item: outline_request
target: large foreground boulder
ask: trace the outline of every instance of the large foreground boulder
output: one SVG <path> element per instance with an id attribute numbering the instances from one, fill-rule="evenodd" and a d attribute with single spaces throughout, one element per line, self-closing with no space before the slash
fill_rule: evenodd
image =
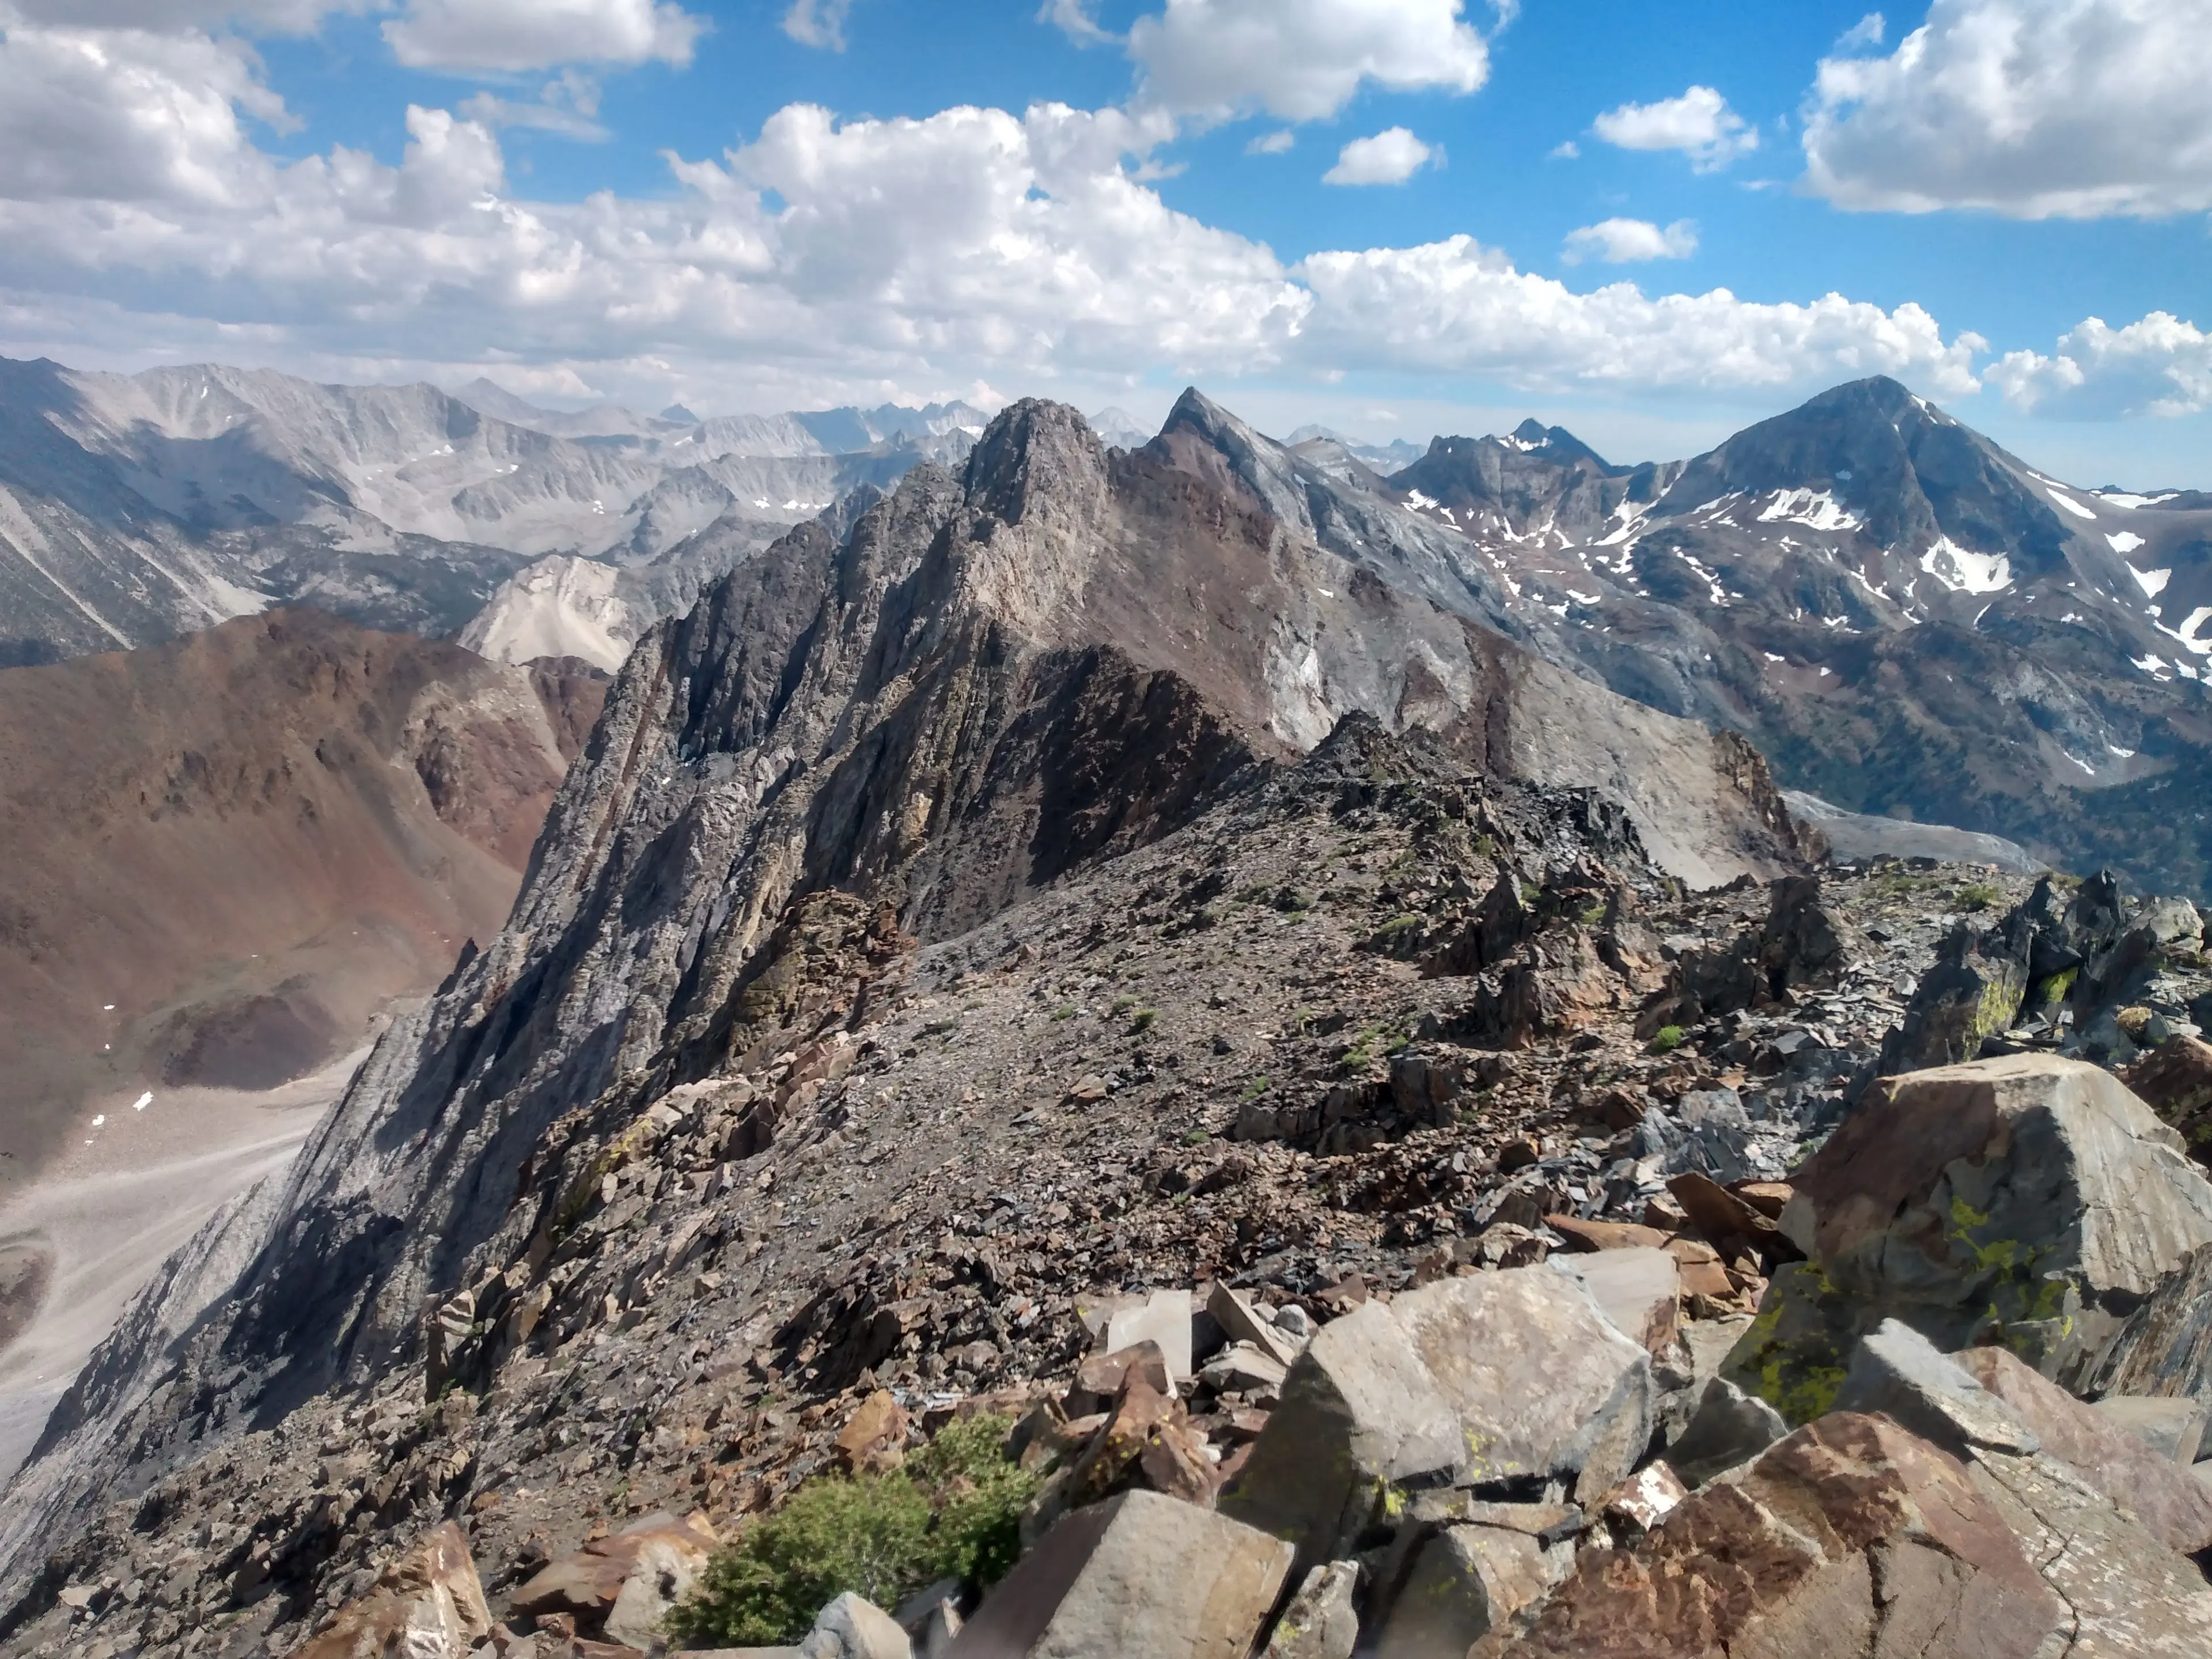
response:
<path id="1" fill-rule="evenodd" d="M 1275 1409 L 1238 1479 L 1220 1496 L 1221 1510 L 1296 1544 L 1301 1571 L 1352 1553 L 1364 1534 L 1395 1510 L 1394 1492 L 1453 1486 L 1513 1494 L 1528 1486 L 1560 1480 L 1584 1498 L 1603 1493 L 1631 1471 L 1650 1442 L 1655 1395 L 1649 1353 L 1607 1318 L 1579 1280 L 1543 1266 L 1443 1279 L 1383 1304 L 1371 1301 L 1324 1328 L 1290 1370 Z"/>
<path id="2" fill-rule="evenodd" d="M 1289 1544 L 1219 1515 L 1154 1492 L 1133 1491 L 1067 1515 L 993 1590 L 952 1643 L 947 1659 L 1246 1659 L 1291 1571 L 1292 1551 Z"/>
<path id="3" fill-rule="evenodd" d="M 1922 1659 L 2042 1659 L 2063 1651 L 2070 1611 L 2039 1576 L 2010 1527 L 1959 1462 L 1882 1418 L 1838 1413 L 1794 1433 L 1769 1449 L 1741 1479 L 1713 1484 L 1684 1503 L 1633 1549 L 1589 1549 L 1524 1637 L 1493 1636 L 1474 1645 L 1468 1659 L 1803 1659 L 1893 1654 Z"/>
<path id="4" fill-rule="evenodd" d="M 1810 1261 L 1777 1272 L 1756 1319 L 1723 1372 L 1799 1423 L 1828 1411 L 1859 1338 L 1893 1316 L 1947 1352 L 1990 1341 L 2009 1347 L 2047 1376 L 2076 1388 L 2100 1365 L 2128 1315 L 2212 1239 L 2212 1184 L 2184 1155 L 2179 1137 L 2107 1072 L 2083 1062 L 2025 1054 L 1886 1078 L 1798 1175 L 1781 1226 Z"/>
<path id="5" fill-rule="evenodd" d="M 334 1624 L 294 1651 L 293 1659 L 386 1659 L 386 1656 L 405 1656 L 405 1659 L 463 1659 L 491 1630 L 491 1620 L 465 1539 L 454 1523 L 447 1522 L 429 1532 L 417 1546 L 382 1573 L 371 1594 L 342 1609 Z"/>

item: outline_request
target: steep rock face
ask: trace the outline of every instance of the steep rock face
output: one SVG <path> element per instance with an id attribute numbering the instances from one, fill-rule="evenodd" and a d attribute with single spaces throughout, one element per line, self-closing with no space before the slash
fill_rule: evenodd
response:
<path id="1" fill-rule="evenodd" d="M 274 1195 L 237 1212 L 252 1261 L 230 1304 L 171 1357 L 120 1340 L 94 1362 L 11 1498 L 9 1551 L 167 1466 L 206 1434 L 271 1419 L 306 1395 L 411 1356 L 425 1297 L 552 1236 L 562 1194 L 528 1173 L 529 1153 L 564 1113 L 593 1135 L 629 1121 L 647 1100 L 774 1040 L 750 991 L 775 964 L 794 898 L 830 889 L 864 896 L 926 941 L 960 933 L 1081 863 L 1158 838 L 1267 764 L 1290 759 L 1357 710 L 1394 727 L 1426 726 L 1492 775 L 1601 786 L 1621 796 L 1656 859 L 1700 884 L 1788 866 L 1802 849 L 1753 751 L 1615 697 L 1331 555 L 1272 514 L 1198 445 L 1109 455 L 1072 410 L 1025 402 L 997 419 L 957 477 L 924 466 L 838 538 L 810 523 L 637 644 L 586 750 L 551 810 L 508 927 L 428 1006 L 394 1026 Z"/>
<path id="2" fill-rule="evenodd" d="M 339 1053 L 385 998 L 434 986 L 466 936 L 489 937 L 507 910 L 553 791 L 596 715 L 604 689 L 580 665 L 504 669 L 453 646 L 369 633 L 312 612 L 269 611 L 165 647 L 7 672 L 0 696 L 0 837 L 9 865 L 0 895 L 0 1066 L 10 1077 L 8 1141 L 15 1173 L 35 1164 L 58 1118 L 86 1088 L 131 1081 L 266 1087 Z"/>

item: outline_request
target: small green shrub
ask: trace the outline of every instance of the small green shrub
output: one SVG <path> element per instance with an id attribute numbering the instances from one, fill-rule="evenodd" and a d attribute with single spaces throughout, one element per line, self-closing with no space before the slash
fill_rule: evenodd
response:
<path id="1" fill-rule="evenodd" d="M 1650 1046 L 1654 1052 L 1662 1054 L 1670 1052 L 1679 1048 L 1685 1040 L 1686 1035 L 1683 1028 L 1674 1024 L 1661 1027 L 1654 1035 Z"/>
<path id="2" fill-rule="evenodd" d="M 1157 1021 L 1158 1011 L 1150 1007 L 1137 1007 L 1130 1012 L 1130 1029 L 1133 1033 L 1141 1033 L 1151 1028 Z"/>
<path id="3" fill-rule="evenodd" d="M 1240 1103 L 1256 1099 L 1266 1092 L 1268 1087 L 1269 1080 L 1266 1074 L 1261 1074 L 1255 1077 L 1248 1085 L 1239 1097 Z"/>
<path id="4" fill-rule="evenodd" d="M 1056 1022 L 1063 1021 L 1075 1018 L 1077 1012 L 1076 1007 L 1071 1004 L 1065 1004 L 1056 1008 L 1050 1018 Z"/>
<path id="5" fill-rule="evenodd" d="M 1976 912 L 1988 910 L 2001 902 L 2004 896 L 2003 890 L 1993 884 L 1972 884 L 1960 887 L 1955 895 L 1955 901 L 1962 909 Z"/>
<path id="6" fill-rule="evenodd" d="M 725 1645 L 771 1645 L 796 1642 L 806 1634 L 823 1606 L 848 1589 L 888 1610 L 913 1591 L 943 1577 L 986 1587 L 1011 1570 L 1019 1553 L 1018 1520 L 1037 1483 L 1005 1457 L 1009 1419 L 980 1417 L 950 1425 L 896 1471 L 854 1478 L 830 1474 L 805 1482 L 776 1511 L 750 1523 L 709 1563 L 693 1593 L 668 1617 L 671 1633 L 680 1639 Z"/>

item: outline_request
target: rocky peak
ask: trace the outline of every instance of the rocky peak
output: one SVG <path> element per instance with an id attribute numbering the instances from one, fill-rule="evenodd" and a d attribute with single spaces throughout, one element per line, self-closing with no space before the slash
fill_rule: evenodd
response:
<path id="1" fill-rule="evenodd" d="M 2035 574 L 2062 558 L 2066 526 L 2029 483 L 2026 466 L 1892 379 L 1876 376 L 1825 391 L 1790 412 L 1758 423 L 1692 462 L 1658 506 L 1661 514 L 1684 515 L 1732 493 L 1773 498 L 1792 492 L 1834 502 L 1832 517 L 1856 519 L 1866 536 L 1882 548 L 1917 555 L 1944 537 L 1972 555 L 2011 555 L 2019 574 Z"/>

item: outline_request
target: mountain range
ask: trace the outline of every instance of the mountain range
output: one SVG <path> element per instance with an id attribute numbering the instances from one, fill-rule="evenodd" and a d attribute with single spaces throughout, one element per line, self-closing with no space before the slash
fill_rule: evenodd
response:
<path id="1" fill-rule="evenodd" d="M 609 408 L 568 415 L 538 409 L 481 380 L 459 396 L 424 385 L 385 387 L 324 386 L 276 374 L 202 365 L 122 376 L 76 372 L 50 362 L 0 360 L 0 665 L 157 642 L 273 604 L 310 604 L 364 625 L 442 635 L 464 627 L 502 581 L 537 557 L 560 552 L 647 570 L 646 580 L 687 603 L 699 582 L 863 485 L 891 483 L 919 459 L 957 459 L 981 427 L 981 415 L 960 404 L 678 422 Z"/>
<path id="2" fill-rule="evenodd" d="M 2212 720 L 2202 674 L 2212 653 L 2212 496 L 2077 488 L 2039 473 L 1893 380 L 1842 385 L 1688 461 L 1615 465 L 1562 428 L 1530 422 L 1502 436 L 1436 438 L 1425 451 L 1357 445 L 1316 427 L 1278 443 L 1193 391 L 1153 437 L 1112 409 L 1093 422 L 1119 448 L 1200 444 L 1243 498 L 1315 544 L 1637 702 L 1748 737 L 1785 785 L 1848 811 L 2000 835 L 2066 868 L 2109 864 L 2142 884 L 2202 893 L 2212 880 L 2212 850 L 2197 802 L 2212 777 Z M 27 660 L 156 638 L 275 602 L 315 605 L 368 625 L 457 635 L 502 660 L 574 653 L 611 670 L 653 622 L 679 611 L 794 522 L 831 510 L 843 526 L 921 459 L 957 461 L 985 417 L 963 404 L 696 420 L 688 411 L 545 410 L 483 380 L 464 389 L 321 387 L 268 374 L 192 368 L 119 378 L 9 363 L 0 380 L 0 659 Z"/>

